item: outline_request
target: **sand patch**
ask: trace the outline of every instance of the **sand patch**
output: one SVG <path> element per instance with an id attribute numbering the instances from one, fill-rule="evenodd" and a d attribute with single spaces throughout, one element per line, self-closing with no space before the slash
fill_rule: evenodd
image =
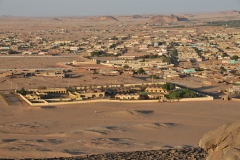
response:
<path id="1" fill-rule="evenodd" d="M 29 133 L 33 135 L 39 134 L 40 131 L 43 131 L 46 132 L 44 134 L 48 134 L 47 132 L 46 131 L 51 128 L 56 127 L 58 126 L 58 122 L 50 122 L 52 123 L 46 122 L 42 123 L 36 122 L 24 122 L 22 123 L 8 123 L 0 124 L 0 133 L 9 134 L 29 134 Z M 43 135 L 43 132 L 42 132 L 42 136 Z"/>
<path id="2" fill-rule="evenodd" d="M 154 111 L 150 110 L 125 110 L 123 111 L 119 111 L 114 113 L 114 115 L 123 116 L 146 116 L 154 113 Z"/>
<path id="3" fill-rule="evenodd" d="M 66 149 L 62 151 L 65 153 L 67 153 L 71 155 L 78 155 L 85 154 L 85 153 L 78 150 L 70 150 Z"/>
<path id="4" fill-rule="evenodd" d="M 81 132 L 84 133 L 98 135 L 107 135 L 109 132 L 110 131 L 103 128 L 88 128 L 90 129 L 86 129 Z"/>
<path id="5" fill-rule="evenodd" d="M 142 124 L 138 124 L 134 127 L 136 127 L 144 129 L 162 129 L 175 127 L 179 125 L 180 124 L 174 123 L 140 123 Z"/>
<path id="6" fill-rule="evenodd" d="M 86 134 L 99 135 L 97 136 L 102 135 L 107 135 L 113 133 L 118 133 L 127 131 L 127 129 L 123 127 L 115 126 L 106 126 L 102 127 L 99 127 L 89 128 L 81 130 L 76 130 L 65 134 L 70 135 L 68 134 L 73 135 L 75 135 L 76 136 L 80 134 Z"/>
<path id="7" fill-rule="evenodd" d="M 133 139 L 127 138 L 97 138 L 95 139 L 90 139 L 87 143 L 86 141 L 85 145 L 93 147 L 108 148 L 130 148 L 132 143 Z"/>
<path id="8" fill-rule="evenodd" d="M 105 128 L 110 131 L 113 132 L 123 132 L 127 131 L 127 129 L 123 127 L 113 126 L 106 126 Z"/>

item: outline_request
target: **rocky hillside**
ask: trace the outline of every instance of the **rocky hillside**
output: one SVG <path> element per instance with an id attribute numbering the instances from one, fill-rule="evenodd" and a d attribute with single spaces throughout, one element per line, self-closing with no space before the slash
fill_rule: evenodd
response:
<path id="1" fill-rule="evenodd" d="M 150 23 L 172 23 L 180 21 L 188 21 L 188 19 L 183 17 L 179 17 L 174 15 L 167 16 L 163 15 L 159 15 L 151 17 L 148 21 Z"/>
<path id="2" fill-rule="evenodd" d="M 63 21 L 58 18 L 53 18 L 52 21 Z"/>
<path id="3" fill-rule="evenodd" d="M 111 16 L 100 16 L 102 17 L 97 17 L 96 20 L 101 21 L 118 21 L 115 17 Z"/>
<path id="4" fill-rule="evenodd" d="M 144 18 L 142 16 L 138 15 L 133 15 L 132 18 L 137 19 Z"/>
<path id="5" fill-rule="evenodd" d="M 217 129 L 213 131 L 206 133 L 200 141 L 199 146 L 209 153 L 207 160 L 240 160 L 240 122 L 237 123 L 229 124 L 224 125 Z"/>
<path id="6" fill-rule="evenodd" d="M 224 11 L 220 12 L 222 14 L 229 15 L 236 14 L 240 14 L 240 11 L 232 10 L 228 11 Z"/>
<path id="7" fill-rule="evenodd" d="M 99 154 L 85 155 L 77 157 L 51 158 L 43 159 L 46 160 L 95 160 L 205 160 L 206 154 L 206 152 L 200 148 L 187 148 L 183 149 L 173 149 L 157 150 L 145 151 L 125 152 L 117 152 L 113 153 Z"/>

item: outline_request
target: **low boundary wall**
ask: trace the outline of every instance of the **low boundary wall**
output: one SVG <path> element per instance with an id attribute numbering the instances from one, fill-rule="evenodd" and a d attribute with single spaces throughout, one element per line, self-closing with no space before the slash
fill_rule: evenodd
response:
<path id="1" fill-rule="evenodd" d="M 231 100 L 235 101 L 239 101 L 240 103 L 240 99 L 238 98 L 231 98 Z"/>
<path id="2" fill-rule="evenodd" d="M 93 103 L 105 102 L 110 103 L 164 103 L 157 100 L 111 100 L 107 99 L 89 100 L 78 101 L 66 102 L 52 102 L 50 103 L 45 101 L 45 103 L 34 103 L 30 102 L 30 101 L 20 94 L 20 97 L 25 101 L 31 106 L 43 106 L 60 105 L 67 105 L 76 104 Z M 168 102 L 182 102 L 199 101 L 208 101 L 213 100 L 213 97 L 202 97 L 200 98 L 187 98 L 176 100 L 172 100 Z"/>
<path id="3" fill-rule="evenodd" d="M 67 102 L 54 102 L 50 103 L 45 101 L 45 103 L 34 103 L 30 102 L 30 101 L 20 94 L 19 94 L 21 98 L 25 101 L 31 106 L 43 106 L 60 105 L 67 105 L 76 104 L 93 103 L 105 102 L 112 103 L 156 103 L 160 101 L 158 100 L 110 100 L 106 99 L 92 100 L 77 101 Z"/>
<path id="4" fill-rule="evenodd" d="M 104 102 L 117 103 L 159 103 L 157 102 L 162 103 L 158 100 L 112 100 L 106 99 L 88 100 L 79 101 L 61 102 L 48 102 L 43 99 L 44 103 L 34 103 L 30 102 L 27 98 L 26 99 L 23 95 L 19 94 L 21 98 L 25 101 L 31 106 L 43 106 L 60 105 L 68 105 L 75 104 L 92 103 Z M 172 100 L 168 100 L 167 102 L 183 102 L 200 101 L 209 101 L 214 100 L 214 97 L 210 96 L 206 96 L 208 97 L 189 98 L 176 99 Z M 154 83 L 148 83 L 130 84 L 124 84 L 124 86 L 130 86 L 143 85 L 149 84 L 147 85 L 156 84 L 164 84 L 164 82 L 158 82 Z M 110 85 L 113 87 L 117 87 L 121 86 L 118 84 L 114 84 L 116 85 Z M 107 85 L 102 85 L 104 86 L 94 86 L 97 88 L 105 87 Z M 83 86 L 81 87 L 77 87 L 78 89 L 80 88 L 84 88 Z M 236 99 L 236 101 L 240 101 L 240 99 Z M 87 88 L 89 88 L 88 86 Z M 233 98 L 232 100 L 234 100 Z"/>
<path id="5" fill-rule="evenodd" d="M 189 101 L 207 101 L 214 100 L 214 98 L 210 96 L 206 97 L 202 97 L 196 98 L 187 98 L 179 99 L 180 102 L 186 101 L 184 102 Z"/>

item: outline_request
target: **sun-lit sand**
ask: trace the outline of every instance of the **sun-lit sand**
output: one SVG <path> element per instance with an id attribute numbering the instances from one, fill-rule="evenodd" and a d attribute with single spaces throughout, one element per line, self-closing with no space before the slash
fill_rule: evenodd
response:
<path id="1" fill-rule="evenodd" d="M 240 116 L 240 108 L 238 102 L 226 102 L 218 100 L 207 102 L 198 102 L 154 103 L 145 104 L 138 103 L 134 104 L 122 103 L 100 103 L 82 104 L 67 106 L 54 106 L 34 108 L 23 106 L 6 106 L 1 98 L 0 123 L 0 157 L 9 158 L 39 158 L 69 156 L 74 156 L 82 154 L 103 153 L 107 152 L 145 150 L 152 150 L 164 148 L 196 147 L 203 134 L 223 124 L 238 121 Z"/>
<path id="2" fill-rule="evenodd" d="M 224 124 L 239 121 L 240 113 L 239 103 L 232 101 L 227 102 L 219 100 L 204 102 L 147 103 L 102 103 L 80 104 L 59 106 L 37 107 L 38 108 L 29 107 L 18 101 L 14 101 L 14 106 L 8 106 L 0 96 L 0 158 L 30 158 L 65 157 L 75 156 L 83 154 L 89 154 L 122 151 L 155 150 L 159 149 L 174 148 L 196 147 L 203 134 Z M 118 21 L 111 22 L 93 21 L 88 17 L 60 17 L 52 18 L 4 17 L 0 17 L 1 22 L 0 31 L 8 31 L 7 36 L 17 33 L 21 34 L 27 38 L 31 37 L 31 40 L 35 40 L 40 30 L 56 30 L 67 29 L 80 31 L 73 34 L 61 33 L 52 35 L 47 32 L 41 37 L 54 40 L 80 40 L 91 37 L 99 36 L 103 39 L 115 36 L 131 35 L 143 35 L 142 27 L 150 27 L 145 25 L 151 15 L 142 15 L 136 19 L 131 16 L 114 16 Z M 68 78 L 64 79 L 44 77 L 13 78 L 5 77 L 1 77 L 0 82 L 0 87 L 3 92 L 9 94 L 10 89 L 19 89 L 23 87 L 27 89 L 38 88 L 39 86 L 54 87 L 67 87 L 85 85 L 109 85 L 113 84 L 146 83 L 147 81 L 137 77 L 131 77 L 123 75 L 116 77 L 97 75 L 90 73 L 79 73 L 79 78 Z M 62 58 L 58 57 L 50 58 L 8 58 L 0 57 L 0 69 L 19 68 L 48 68 L 57 67 L 58 62 L 69 62 L 75 60 L 82 60 L 78 57 Z M 206 14 L 188 14 L 184 15 L 192 22 L 204 22 L 218 20 L 230 20 L 239 19 L 239 15 L 216 13 Z M 202 83 L 197 83 L 195 78 L 186 78 L 177 83 L 195 88 L 199 88 L 210 93 L 216 93 L 220 90 L 224 90 L 228 87 L 225 85 L 206 87 L 202 87 Z M 196 28 L 200 31 L 211 30 L 215 33 L 215 27 L 203 27 Z M 105 30 L 118 30 L 118 32 L 102 32 Z M 90 32 L 88 31 L 99 29 L 101 32 Z M 140 30 L 136 28 L 140 25 Z M 156 28 L 157 31 L 162 28 Z M 35 49 L 37 52 L 41 49 Z M 63 55 L 69 55 L 64 52 Z"/>

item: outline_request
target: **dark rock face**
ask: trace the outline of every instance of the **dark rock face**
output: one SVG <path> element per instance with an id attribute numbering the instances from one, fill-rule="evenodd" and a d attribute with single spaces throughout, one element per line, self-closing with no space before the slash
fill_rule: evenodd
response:
<path id="1" fill-rule="evenodd" d="M 205 160 L 206 154 L 203 149 L 199 148 L 187 148 L 185 149 L 175 149 L 157 150 L 145 151 L 125 152 L 108 153 L 104 154 L 86 155 L 85 155 L 77 157 L 72 157 L 66 158 L 60 157 L 62 158 L 52 158 L 52 160 L 76 160 L 74 159 L 81 160 Z"/>
<path id="2" fill-rule="evenodd" d="M 240 122 L 237 123 L 229 124 L 224 125 L 217 129 L 213 131 L 206 133 L 200 141 L 199 146 L 209 153 L 207 160 L 240 160 Z"/>
<path id="3" fill-rule="evenodd" d="M 137 19 L 144 18 L 142 16 L 138 15 L 133 15 L 132 18 Z"/>
<path id="4" fill-rule="evenodd" d="M 162 15 L 159 15 L 151 17 L 148 21 L 151 23 L 172 23 L 180 21 L 188 21 L 188 19 L 184 17 L 179 17 L 174 15 L 166 16 Z"/>
<path id="5" fill-rule="evenodd" d="M 188 19 L 184 17 L 177 17 L 178 19 L 178 21 L 188 21 Z"/>

